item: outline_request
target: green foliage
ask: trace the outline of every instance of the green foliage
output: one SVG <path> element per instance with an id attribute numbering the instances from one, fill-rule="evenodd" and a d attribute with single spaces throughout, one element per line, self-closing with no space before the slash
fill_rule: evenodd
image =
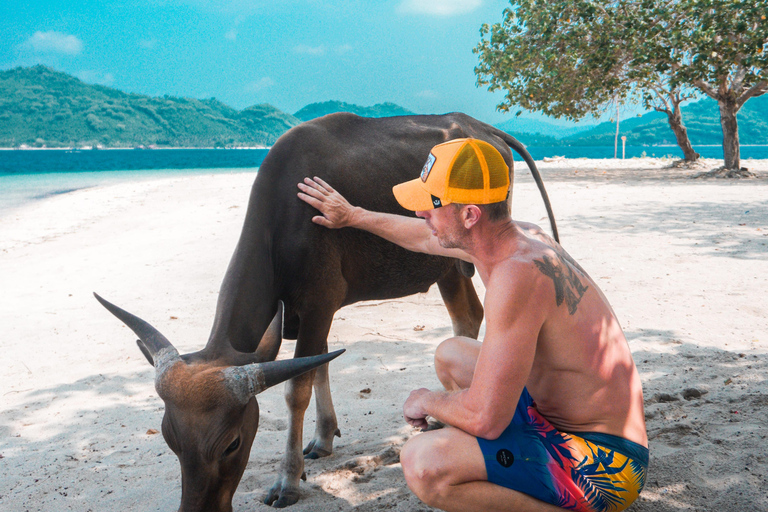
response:
<path id="1" fill-rule="evenodd" d="M 365 107 L 338 101 L 326 101 L 328 102 L 314 103 L 306 106 L 293 115 L 301 121 L 306 121 L 334 113 L 341 112 L 349 112 L 360 116 L 377 118 L 384 117 L 388 117 L 415 114 L 404 108 L 389 102 L 374 105 L 370 107 Z"/>
<path id="2" fill-rule="evenodd" d="M 554 0 L 543 2 L 536 0 L 512 0 L 512 8 L 505 9 L 503 22 L 492 25 L 484 25 L 481 29 L 481 41 L 473 51 L 479 55 L 479 64 L 475 69 L 478 86 L 487 85 L 490 91 L 502 90 L 506 92 L 504 101 L 496 107 L 503 112 L 517 106 L 532 111 L 539 111 L 549 116 L 577 120 L 587 115 L 600 113 L 609 102 L 626 97 L 630 91 L 622 64 L 625 60 L 624 45 L 615 6 L 610 1 L 570 0 Z"/>
<path id="3" fill-rule="evenodd" d="M 693 84 L 703 89 L 707 85 L 715 87 L 735 85 L 735 90 L 730 91 L 734 99 L 748 89 L 768 79 L 768 0 L 681 0 L 662 3 L 645 0 L 644 23 L 648 28 L 649 43 L 645 46 L 647 51 L 637 55 L 637 62 L 653 62 L 659 71 L 673 70 L 673 84 Z"/>
<path id="4" fill-rule="evenodd" d="M 165 96 L 158 98 L 126 93 L 102 86 L 86 84 L 71 76 L 43 66 L 29 67 L 0 72 L 0 147 L 17 147 L 23 144 L 39 147 L 76 147 L 101 145 L 107 147 L 165 146 L 174 147 L 269 146 L 281 135 L 293 126 L 299 124 L 299 120 L 269 105 L 259 105 L 238 111 L 214 99 L 203 100 Z"/>

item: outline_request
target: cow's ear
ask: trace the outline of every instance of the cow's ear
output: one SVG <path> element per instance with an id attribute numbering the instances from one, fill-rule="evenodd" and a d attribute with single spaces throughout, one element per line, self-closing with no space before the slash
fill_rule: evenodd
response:
<path id="1" fill-rule="evenodd" d="M 136 341 L 137 345 L 149 363 L 153 366 L 154 366 L 154 361 L 151 355 L 146 347 L 143 343 L 142 341 L 137 339 Z"/>

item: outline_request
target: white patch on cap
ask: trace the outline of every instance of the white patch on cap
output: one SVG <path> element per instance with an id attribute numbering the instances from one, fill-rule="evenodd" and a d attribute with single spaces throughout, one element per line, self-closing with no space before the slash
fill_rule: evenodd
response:
<path id="1" fill-rule="evenodd" d="M 420 177 L 423 182 L 427 182 L 426 181 L 436 160 L 436 157 L 431 153 L 430 153 L 427 160 L 422 169 Z"/>

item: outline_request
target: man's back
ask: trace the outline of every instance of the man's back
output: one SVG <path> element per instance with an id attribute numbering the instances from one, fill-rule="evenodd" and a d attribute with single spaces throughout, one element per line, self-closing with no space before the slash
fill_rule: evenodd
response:
<path id="1" fill-rule="evenodd" d="M 519 237 L 508 263 L 498 268 L 505 274 L 514 272 L 516 281 L 523 272 L 533 283 L 536 307 L 545 309 L 544 318 L 537 340 L 534 359 L 526 386 L 536 402 L 538 411 L 562 432 L 600 432 L 619 436 L 647 446 L 641 382 L 624 335 L 612 309 L 595 283 L 565 250 L 533 224 L 514 223 L 525 239 Z M 488 288 L 503 284 L 504 280 L 493 276 L 483 276 L 489 279 Z M 496 294 L 486 294 L 486 308 Z"/>

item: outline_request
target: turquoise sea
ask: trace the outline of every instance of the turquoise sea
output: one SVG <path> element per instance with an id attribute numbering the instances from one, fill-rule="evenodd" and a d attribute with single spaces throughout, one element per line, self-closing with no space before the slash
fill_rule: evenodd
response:
<path id="1" fill-rule="evenodd" d="M 200 174 L 247 172 L 254 172 L 266 156 L 268 149 L 170 149 L 138 150 L 126 149 L 122 150 L 0 150 L 0 216 L 25 203 L 84 188 L 121 182 Z M 563 156 L 569 158 L 613 158 L 614 147 L 567 147 L 527 147 L 536 161 L 546 157 Z M 683 155 L 677 146 L 626 146 L 626 158 L 645 156 L 658 157 L 670 156 L 679 158 Z M 741 148 L 741 159 L 768 159 L 768 146 L 743 146 Z M 722 158 L 722 146 L 696 146 L 696 150 L 705 158 Z"/>
<path id="2" fill-rule="evenodd" d="M 171 177 L 221 173 L 254 172 L 260 165 L 267 153 L 267 149 L 218 150 L 203 149 L 133 150 L 0 150 L 0 216 L 23 204 L 80 189 L 123 182 Z"/>

